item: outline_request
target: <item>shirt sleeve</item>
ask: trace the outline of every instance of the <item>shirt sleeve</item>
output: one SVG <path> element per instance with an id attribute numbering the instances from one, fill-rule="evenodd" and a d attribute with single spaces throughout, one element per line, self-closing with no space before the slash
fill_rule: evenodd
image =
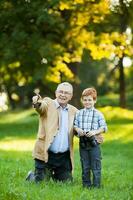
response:
<path id="1" fill-rule="evenodd" d="M 107 125 L 103 114 L 101 113 L 99 113 L 98 120 L 99 128 L 105 129 L 104 130 L 105 133 L 107 130 Z"/>
<path id="2" fill-rule="evenodd" d="M 76 131 L 77 135 L 75 135 L 79 138 L 80 137 L 80 133 L 78 129 L 79 129 L 79 111 L 77 111 L 75 116 L 74 123 L 74 127 Z"/>

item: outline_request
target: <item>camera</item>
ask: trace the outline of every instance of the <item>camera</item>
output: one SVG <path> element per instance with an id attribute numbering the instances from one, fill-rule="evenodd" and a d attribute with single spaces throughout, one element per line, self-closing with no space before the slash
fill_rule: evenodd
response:
<path id="1" fill-rule="evenodd" d="M 89 137 L 83 136 L 81 137 L 80 138 L 80 143 L 81 147 L 85 148 L 88 147 L 93 147 L 97 146 L 97 142 L 94 136 Z M 88 133 L 87 131 L 86 133 Z"/>

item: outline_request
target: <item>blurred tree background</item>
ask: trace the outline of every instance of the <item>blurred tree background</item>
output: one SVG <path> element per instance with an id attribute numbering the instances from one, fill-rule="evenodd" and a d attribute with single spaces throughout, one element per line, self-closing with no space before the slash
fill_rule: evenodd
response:
<path id="1" fill-rule="evenodd" d="M 31 106 L 31 99 L 34 94 L 33 92 L 38 89 L 41 95 L 54 97 L 54 91 L 58 83 L 62 81 L 70 81 L 74 87 L 74 93 L 73 104 L 78 107 L 80 106 L 79 98 L 83 89 L 87 87 L 94 86 L 98 91 L 99 98 L 98 102 L 98 106 L 108 105 L 132 108 L 133 94 L 133 43 L 132 37 L 133 23 L 133 0 L 47 0 L 43 1 L 39 0 L 1 0 L 0 3 L 0 88 L 0 94 L 6 93 L 8 97 L 8 101 L 9 107 L 13 109 L 19 107 L 25 108 Z"/>

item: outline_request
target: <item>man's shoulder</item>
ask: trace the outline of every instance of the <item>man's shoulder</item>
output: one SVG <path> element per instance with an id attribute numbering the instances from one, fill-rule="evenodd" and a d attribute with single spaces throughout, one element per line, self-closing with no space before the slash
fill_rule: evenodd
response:
<path id="1" fill-rule="evenodd" d="M 43 98 L 42 99 L 42 107 L 45 107 L 50 108 L 51 106 L 54 107 L 55 103 L 54 104 L 54 100 L 49 97 L 45 97 Z"/>
<path id="2" fill-rule="evenodd" d="M 82 108 L 78 110 L 78 113 L 82 113 L 84 110 L 84 108 Z"/>
<path id="3" fill-rule="evenodd" d="M 54 103 L 54 100 L 52 98 L 48 97 L 43 97 L 45 98 L 41 99 L 49 104 L 50 103 Z"/>
<path id="4" fill-rule="evenodd" d="M 51 101 L 53 100 L 49 97 L 44 97 L 43 100 L 50 101 Z"/>
<path id="5" fill-rule="evenodd" d="M 77 109 L 76 114 L 77 115 L 82 115 L 84 110 L 83 108 L 81 109 Z"/>
<path id="6" fill-rule="evenodd" d="M 68 104 L 68 108 L 72 111 L 76 113 L 78 110 L 76 107 L 70 104 Z"/>

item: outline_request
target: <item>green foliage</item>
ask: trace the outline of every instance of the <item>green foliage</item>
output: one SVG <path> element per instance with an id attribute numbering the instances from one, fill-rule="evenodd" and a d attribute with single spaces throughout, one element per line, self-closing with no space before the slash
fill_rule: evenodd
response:
<path id="1" fill-rule="evenodd" d="M 119 106 L 119 96 L 114 94 L 110 94 L 112 95 L 100 96 L 99 95 L 98 100 L 96 105 L 99 107 L 108 106 L 117 106 L 115 107 Z"/>
<path id="2" fill-rule="evenodd" d="M 31 97 L 33 93 L 33 89 L 37 87 L 41 90 L 44 88 L 45 95 L 51 94 L 57 84 L 62 81 L 69 81 L 73 83 L 80 83 L 82 88 L 89 84 L 96 86 L 100 90 L 100 94 L 105 94 L 110 88 L 116 92 L 112 84 L 115 79 L 112 80 L 111 84 L 107 85 L 109 72 L 112 69 L 107 61 L 111 59 L 112 65 L 117 65 L 115 60 L 127 55 L 132 57 L 133 47 L 132 49 L 131 35 L 129 36 L 123 31 L 121 31 L 121 24 L 124 24 L 125 27 L 129 26 L 132 30 L 132 8 L 133 4 L 130 0 L 127 6 L 126 1 L 123 1 L 125 6 L 123 11 L 119 4 L 119 6 L 115 13 L 111 12 L 110 7 L 110 1 L 98 0 L 99 1 L 89 0 L 51 0 L 53 1 L 46 0 L 42 3 L 40 0 L 36 1 L 24 0 L 26 1 L 0 0 L 0 27 L 1 31 L 0 44 L 0 76 L 2 77 L 0 81 L 1 86 L 0 90 L 4 89 L 8 95 L 10 103 L 14 109 L 17 104 L 22 107 L 29 105 Z M 89 52 L 88 56 L 89 62 L 87 66 L 87 61 L 84 62 L 84 53 L 85 51 Z M 12 94 L 18 96 L 18 102 L 12 98 Z M 77 63 L 81 64 L 79 72 L 76 68 Z M 120 23 L 120 19 L 126 19 L 125 23 Z M 23 99 L 22 97 L 23 89 L 25 97 Z M 17 62 L 19 65 L 15 66 Z M 89 80 L 86 79 L 88 75 Z"/>
<path id="3" fill-rule="evenodd" d="M 132 170 L 133 166 L 132 157 L 133 151 L 132 147 L 133 143 L 133 111 L 119 108 L 106 107 L 101 109 L 107 119 L 108 127 L 108 132 L 105 136 L 105 141 L 101 148 L 102 148 L 102 162 L 103 166 L 102 175 L 102 183 L 103 187 L 99 190 L 95 189 L 89 190 L 82 188 L 81 179 L 81 169 L 78 148 L 78 139 L 75 137 L 75 164 L 74 179 L 73 183 L 55 183 L 51 180 L 48 182 L 42 182 L 41 184 L 29 183 L 25 181 L 25 177 L 30 169 L 34 169 L 34 161 L 32 160 L 31 153 L 36 137 L 38 118 L 37 114 L 32 110 L 1 113 L 0 123 L 0 127 L 2 134 L 0 134 L 0 151 L 1 159 L 0 172 L 1 176 L 0 181 L 0 200 L 30 200 L 34 199 L 38 200 L 42 199 L 51 200 L 59 199 L 66 200 L 88 200 L 86 199 L 95 200 L 111 200 L 109 199 L 118 200 L 129 200 L 133 198 L 132 192 L 133 186 L 133 177 Z"/>
<path id="4" fill-rule="evenodd" d="M 78 72 L 78 76 L 80 80 L 80 84 L 82 85 L 79 85 L 80 89 L 83 90 L 85 88 L 93 86 L 93 87 L 97 88 L 98 92 L 99 96 L 100 95 L 107 93 L 109 88 L 108 78 L 109 76 L 108 64 L 106 59 L 103 59 L 99 61 L 97 60 L 92 60 L 94 59 L 90 56 L 90 52 L 86 50 L 85 49 L 82 57 L 82 61 L 79 67 Z"/>
<path id="5" fill-rule="evenodd" d="M 119 105 L 119 95 L 117 94 L 111 94 L 110 92 L 110 94 L 102 96 L 99 96 L 98 98 L 98 102 L 97 100 L 96 106 L 99 107 L 109 106 L 118 107 Z M 131 91 L 130 93 L 126 93 L 126 107 L 129 109 L 133 109 L 133 102 L 132 104 L 133 100 L 133 94 Z"/>

